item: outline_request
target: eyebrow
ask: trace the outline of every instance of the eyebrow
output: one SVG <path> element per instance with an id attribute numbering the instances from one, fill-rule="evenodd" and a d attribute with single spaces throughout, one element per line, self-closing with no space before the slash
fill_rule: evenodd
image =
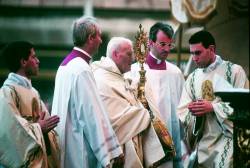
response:
<path id="1" fill-rule="evenodd" d="M 201 53 L 203 51 L 199 50 L 194 50 L 196 51 L 190 51 L 190 54 L 192 54 L 196 55 Z"/>

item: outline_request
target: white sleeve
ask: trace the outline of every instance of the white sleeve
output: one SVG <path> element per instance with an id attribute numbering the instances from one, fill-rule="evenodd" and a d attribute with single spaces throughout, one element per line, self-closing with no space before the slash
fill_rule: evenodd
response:
<path id="1" fill-rule="evenodd" d="M 72 87 L 73 95 L 72 97 L 75 104 L 77 119 L 79 123 L 83 129 L 87 140 L 96 156 L 96 157 L 102 164 L 105 168 L 109 164 L 111 159 L 120 155 L 122 152 L 120 148 L 120 145 L 110 123 L 105 109 L 103 105 L 97 92 L 97 90 L 93 76 L 91 73 L 92 72 L 84 71 L 79 75 L 78 74 Z"/>

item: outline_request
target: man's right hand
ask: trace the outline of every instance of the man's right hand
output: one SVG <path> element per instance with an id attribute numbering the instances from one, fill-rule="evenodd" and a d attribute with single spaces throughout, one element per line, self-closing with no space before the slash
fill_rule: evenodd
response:
<path id="1" fill-rule="evenodd" d="M 45 112 L 41 112 L 40 115 L 38 122 L 40 126 L 43 133 L 47 133 L 51 130 L 56 127 L 60 120 L 60 119 L 57 115 L 51 116 L 45 119 L 44 116 L 45 118 Z"/>

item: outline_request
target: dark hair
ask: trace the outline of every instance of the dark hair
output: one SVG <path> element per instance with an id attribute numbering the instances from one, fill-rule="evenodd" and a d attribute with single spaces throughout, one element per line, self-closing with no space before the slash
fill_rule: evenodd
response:
<path id="1" fill-rule="evenodd" d="M 150 28 L 149 39 L 155 42 L 156 40 L 156 36 L 159 30 L 163 31 L 169 38 L 173 38 L 174 33 L 173 29 L 170 25 L 159 22 L 158 22 L 155 24 Z"/>
<path id="2" fill-rule="evenodd" d="M 202 43 L 202 45 L 206 48 L 210 47 L 208 46 L 210 45 L 214 45 L 215 47 L 216 43 L 215 45 L 215 40 L 211 33 L 207 32 L 209 31 L 201 30 L 203 31 L 199 31 L 192 35 L 189 40 L 189 44 L 193 44 Z"/>
<path id="3" fill-rule="evenodd" d="M 25 41 L 16 41 L 8 44 L 4 47 L 2 53 L 1 53 L 3 60 L 4 60 L 7 67 L 11 72 L 16 72 L 18 71 L 20 67 L 20 63 L 21 59 L 27 60 L 30 54 L 30 50 L 35 47 L 34 46 L 32 43 Z"/>

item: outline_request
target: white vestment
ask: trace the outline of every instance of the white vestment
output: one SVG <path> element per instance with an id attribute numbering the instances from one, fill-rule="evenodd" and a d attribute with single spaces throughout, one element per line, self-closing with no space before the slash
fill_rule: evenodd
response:
<path id="1" fill-rule="evenodd" d="M 48 167 L 48 163 L 46 151 L 46 147 L 43 134 L 41 130 L 40 126 L 37 122 L 39 116 L 40 111 L 44 111 L 49 115 L 44 104 L 40 99 L 38 92 L 32 87 L 31 83 L 28 79 L 24 77 L 14 73 L 10 73 L 8 77 L 5 81 L 2 88 L 0 90 L 0 121 L 1 125 L 0 132 L 0 165 L 7 167 L 20 167 L 22 166 L 27 167 L 44 168 Z"/>
<path id="2" fill-rule="evenodd" d="M 184 78 L 179 68 L 173 64 L 166 61 L 166 65 L 167 69 L 165 70 L 158 70 L 150 69 L 148 65 L 144 63 L 144 68 L 146 71 L 146 82 L 145 91 L 146 97 L 148 101 L 155 100 L 152 102 L 156 102 L 156 107 L 159 109 L 161 117 L 165 123 L 173 139 L 176 151 L 176 157 L 174 160 L 174 167 L 182 167 L 181 154 L 181 148 L 180 127 L 179 122 L 176 111 L 179 101 L 184 82 Z M 131 78 L 135 85 L 139 82 L 139 73 L 140 68 L 139 63 L 134 63 L 131 68 L 131 71 L 126 74 L 126 78 Z M 167 167 L 172 167 L 172 163 L 168 163 Z"/>
<path id="3" fill-rule="evenodd" d="M 228 116 L 233 113 L 233 109 L 229 105 L 229 103 L 223 102 L 217 97 L 211 102 L 214 110 L 214 112 L 206 114 L 206 116 L 202 138 L 198 144 L 198 165 L 208 168 L 215 167 L 232 167 L 233 147 L 233 125 L 232 121 L 228 120 Z M 184 86 L 179 106 L 178 107 L 178 114 L 185 127 L 191 121 L 191 117 L 193 117 L 187 108 L 188 104 L 192 102 L 202 98 L 202 83 L 206 80 L 210 80 L 213 85 L 213 90 L 215 91 L 219 88 L 218 81 L 225 81 L 220 83 L 220 85 L 225 86 L 229 83 L 236 88 L 248 88 L 248 80 L 244 71 L 241 66 L 231 63 L 227 61 L 223 61 L 219 56 L 216 56 L 215 62 L 210 65 L 206 68 L 199 68 L 189 75 Z"/>
<path id="4" fill-rule="evenodd" d="M 65 66 L 60 66 L 56 74 L 55 87 L 52 109 L 52 114 L 56 114 L 60 116 L 60 122 L 56 128 L 59 135 L 59 142 L 61 149 L 61 168 L 98 168 L 105 167 L 109 164 L 111 159 L 119 156 L 122 152 L 120 145 L 110 123 L 104 107 L 98 94 L 95 81 L 92 73 L 90 67 L 85 60 L 80 57 L 76 57 L 69 62 Z"/>
<path id="5" fill-rule="evenodd" d="M 123 76 L 117 67 L 113 60 L 108 57 L 102 57 L 101 61 L 97 61 L 92 64 L 93 70 L 94 75 L 96 80 L 100 95 L 108 110 L 109 117 L 121 145 L 124 145 L 125 163 L 125 168 L 142 168 L 143 164 L 138 157 L 135 146 L 142 146 L 143 156 L 143 162 L 145 163 L 145 167 L 149 166 L 163 158 L 165 155 L 158 138 L 150 123 L 150 118 L 149 113 L 137 99 L 127 79 L 126 81 Z M 134 145 L 133 143 L 135 138 L 141 138 L 141 140 L 137 141 L 140 144 Z"/>

